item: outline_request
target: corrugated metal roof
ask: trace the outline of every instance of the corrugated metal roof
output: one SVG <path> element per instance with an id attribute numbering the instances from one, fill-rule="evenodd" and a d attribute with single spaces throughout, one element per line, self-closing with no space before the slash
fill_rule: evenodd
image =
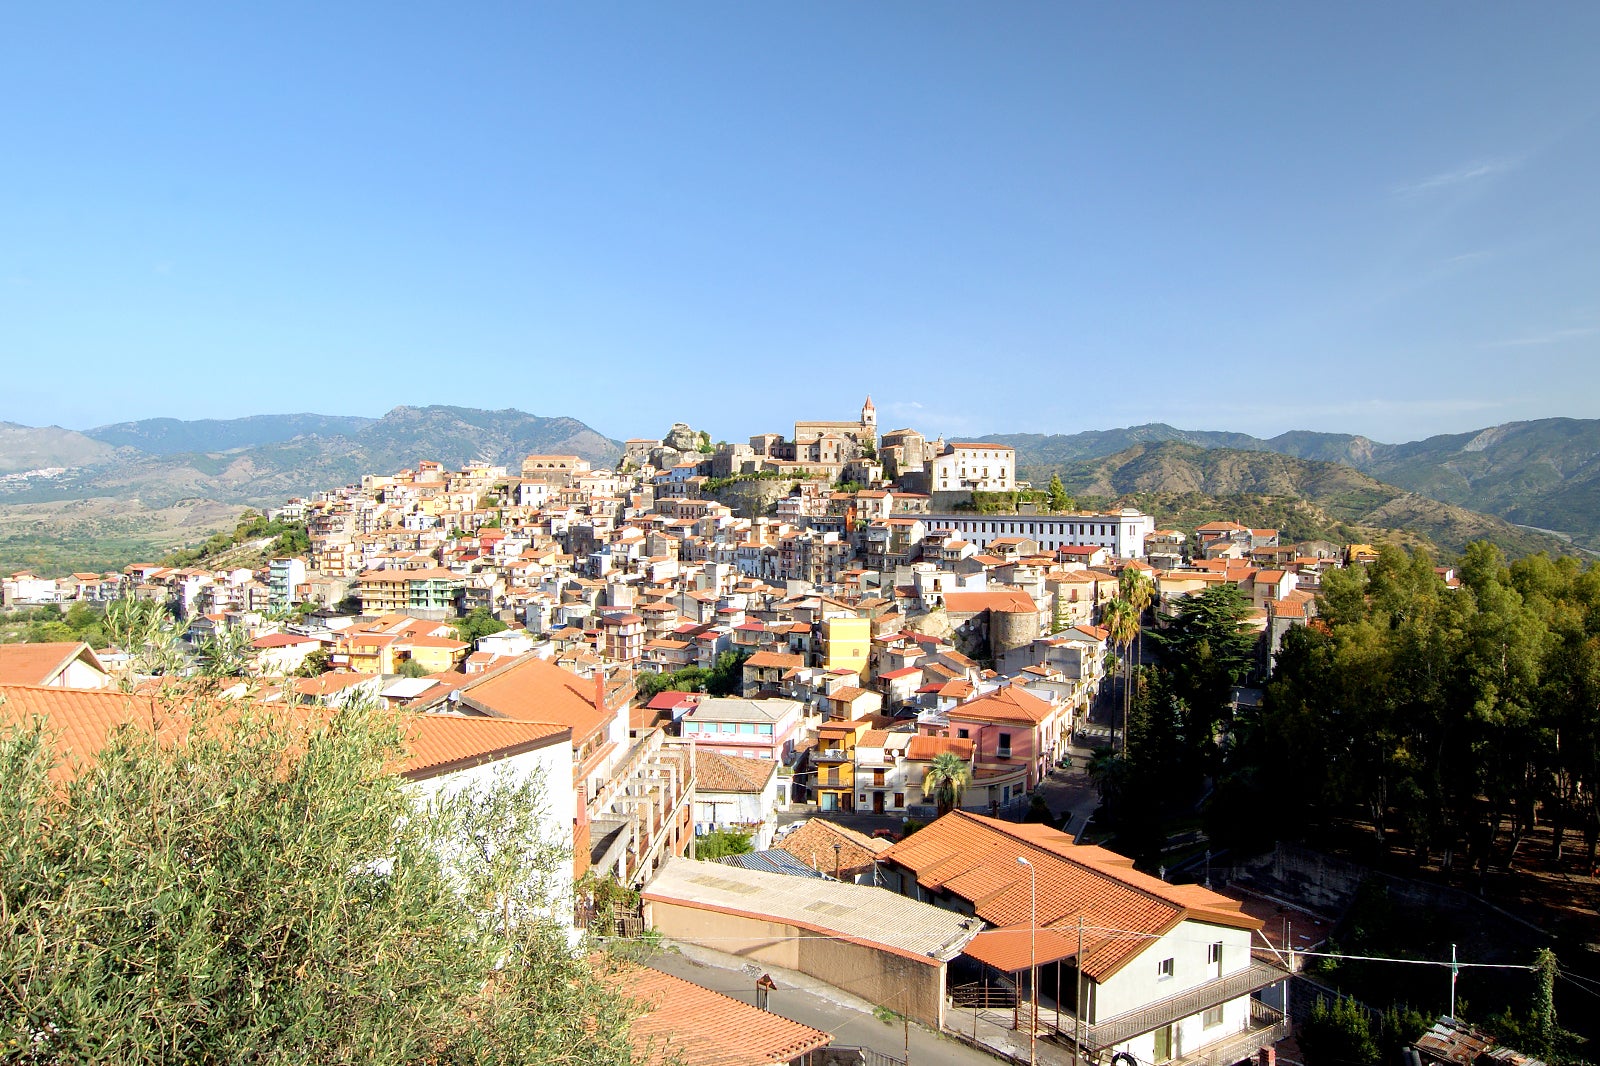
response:
<path id="1" fill-rule="evenodd" d="M 807 865 L 781 848 L 745 854 L 727 856 L 717 860 L 723 864 L 760 872 L 821 879 L 826 879 L 827 875 Z"/>
<path id="2" fill-rule="evenodd" d="M 705 909 L 752 915 L 826 935 L 835 935 L 914 957 L 943 962 L 955 957 L 983 925 L 981 921 L 917 902 L 876 887 L 766 873 L 717 864 L 672 858 L 643 892 L 644 900 L 691 905 Z"/>

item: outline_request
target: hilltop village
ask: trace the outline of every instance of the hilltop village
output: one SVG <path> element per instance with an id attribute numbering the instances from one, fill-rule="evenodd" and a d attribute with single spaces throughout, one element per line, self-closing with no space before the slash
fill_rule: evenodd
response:
<path id="1" fill-rule="evenodd" d="M 1289 627 L 1308 623 L 1323 573 L 1371 557 L 1364 545 L 1280 544 L 1276 531 L 1216 522 L 1187 536 L 1132 508 L 1093 514 L 1053 508 L 1061 496 L 1018 481 L 1012 449 L 983 441 L 949 442 L 903 428 L 880 434 L 870 398 L 854 422 L 809 421 L 730 445 L 678 424 L 663 438 L 629 440 L 613 470 L 572 455 L 528 455 L 517 469 L 482 463 L 451 471 L 432 461 L 289 500 L 265 517 L 305 531 L 307 548 L 253 570 L 135 564 L 121 573 L 5 579 L 5 604 L 156 603 L 172 618 L 179 654 L 156 663 L 148 647 L 64 643 L 0 646 L 0 691 L 8 721 L 36 713 L 81 738 L 130 713 L 124 692 L 158 693 L 162 677 L 211 663 L 219 696 L 302 708 L 362 701 L 405 716 L 414 754 L 398 772 L 436 788 L 494 769 L 541 776 L 550 830 L 573 855 L 551 907 L 568 929 L 594 929 L 597 882 L 633 895 L 634 910 L 605 916 L 607 934 L 645 930 L 807 976 L 896 1015 L 1012 1060 L 1131 1054 L 1138 1062 L 1236 1062 L 1287 1034 L 1285 986 L 1293 958 L 1271 905 L 1139 872 L 1121 855 L 1075 840 L 1082 823 L 1059 827 L 1041 793 L 1067 767 L 1120 743 L 1110 676 L 1145 627 L 1159 627 L 1189 598 L 1223 584 L 1241 589 L 1266 658 Z M 756 1013 L 716 1034 L 752 1062 L 812 1061 L 838 1039 L 810 1026 Z M 733 1002 L 680 976 L 644 971 L 658 1032 L 678 1032 Z M 1132 625 L 1106 616 L 1114 600 L 1139 603 Z M 731 854 L 706 874 L 709 841 Z M 712 1061 L 710 1045 L 689 1043 L 688 1061 Z"/>

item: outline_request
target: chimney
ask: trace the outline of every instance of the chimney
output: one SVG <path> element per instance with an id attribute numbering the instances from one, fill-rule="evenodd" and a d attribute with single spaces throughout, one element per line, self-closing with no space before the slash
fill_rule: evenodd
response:
<path id="1" fill-rule="evenodd" d="M 597 710 L 603 713 L 607 710 L 606 685 L 603 665 L 596 665 L 594 672 L 595 685 L 594 704 Z"/>

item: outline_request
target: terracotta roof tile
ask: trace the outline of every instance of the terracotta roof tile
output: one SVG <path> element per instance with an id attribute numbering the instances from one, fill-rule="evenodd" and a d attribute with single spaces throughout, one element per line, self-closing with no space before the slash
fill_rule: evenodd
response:
<path id="1" fill-rule="evenodd" d="M 78 767 L 94 759 L 117 727 L 127 724 L 139 728 L 182 728 L 185 720 L 181 710 L 185 702 L 159 693 L 138 695 L 104 690 L 73 690 L 0 686 L 0 726 L 23 725 L 36 716 L 44 720 L 64 758 L 53 775 L 58 781 L 72 778 Z M 452 715 L 406 714 L 402 720 L 409 752 L 391 768 L 397 773 L 419 779 L 537 748 L 564 739 L 567 730 L 559 726 Z M 326 709 L 262 703 L 261 708 L 296 723 L 309 723 L 330 713 Z"/>
<path id="2" fill-rule="evenodd" d="M 776 772 L 778 764 L 773 760 L 723 756 L 716 753 L 702 750 L 695 753 L 695 782 L 697 790 L 702 792 L 757 793 L 762 792 Z"/>
<path id="3" fill-rule="evenodd" d="M 1038 606 L 1027 592 L 1001 590 L 981 592 L 949 592 L 944 594 L 944 603 L 948 612 L 958 614 L 977 613 L 987 609 L 1004 613 L 1020 613 L 1037 612 Z"/>
<path id="4" fill-rule="evenodd" d="M 1015 824 L 957 811 L 945 816 L 885 851 L 879 858 L 910 869 L 925 888 L 945 888 L 969 900 L 977 914 L 1009 936 L 979 935 L 967 952 L 1008 971 L 1027 965 L 1027 937 L 1005 927 L 1026 927 L 1031 923 L 1030 872 L 1016 861 L 1019 854 L 1029 858 L 1038 882 L 1039 925 L 1064 930 L 1082 916 L 1095 931 L 1085 939 L 1083 971 L 1101 983 L 1144 950 L 1146 938 L 1108 932 L 1114 930 L 1160 936 L 1187 919 L 1248 929 L 1259 928 L 1261 922 L 1244 914 L 1239 903 L 1196 885 L 1175 886 L 1134 870 L 1125 858 L 1100 848 L 1075 845 L 1070 836 L 1047 826 Z M 1076 954 L 1075 928 L 1071 947 L 1060 958 Z"/>
<path id="5" fill-rule="evenodd" d="M 1017 685 L 1010 685 L 997 691 L 954 707 L 948 713 L 952 716 L 989 721 L 1025 721 L 1033 723 L 1042 722 L 1055 712 L 1056 708 L 1049 702 L 1034 695 Z"/>
<path id="6" fill-rule="evenodd" d="M 939 754 L 946 752 L 953 752 L 964 760 L 970 759 L 973 751 L 973 741 L 966 739 L 917 735 L 913 737 L 905 752 L 908 759 L 920 761 L 930 761 Z"/>
<path id="7" fill-rule="evenodd" d="M 836 866 L 842 874 L 871 867 L 876 856 L 889 848 L 888 842 L 872 838 L 849 828 L 818 818 L 812 818 L 774 845 L 824 873 L 834 873 Z M 834 849 L 836 843 L 841 845 L 837 854 Z"/>
<path id="8" fill-rule="evenodd" d="M 743 1066 L 787 1062 L 831 1043 L 831 1035 L 684 980 L 655 970 L 629 964 L 613 979 L 618 990 L 644 1010 L 630 1025 L 630 1039 L 646 1066 L 660 1066 L 680 1062 L 703 1066 Z"/>
<path id="9" fill-rule="evenodd" d="M 31 685 L 44 685 L 50 682 L 73 660 L 86 654 L 95 666 L 100 666 L 88 645 L 82 642 L 52 642 L 23 644 L 0 644 L 0 684 Z"/>
<path id="10" fill-rule="evenodd" d="M 530 656 L 461 689 L 461 700 L 469 706 L 497 717 L 554 724 L 571 728 L 575 747 L 579 746 L 605 727 L 612 715 L 597 709 L 594 699 L 595 683 L 541 659 Z"/>

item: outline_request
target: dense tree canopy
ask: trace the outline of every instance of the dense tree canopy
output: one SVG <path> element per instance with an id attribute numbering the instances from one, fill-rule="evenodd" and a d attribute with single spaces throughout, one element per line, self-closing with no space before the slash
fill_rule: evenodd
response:
<path id="1" fill-rule="evenodd" d="M 703 691 L 712 696 L 737 695 L 742 689 L 743 666 L 749 654 L 726 651 L 718 655 L 710 669 L 692 666 L 666 673 L 646 671 L 639 674 L 636 683 L 638 695 L 647 700 L 664 691 L 696 692 Z"/>
<path id="2" fill-rule="evenodd" d="M 222 711 L 178 709 L 155 740 L 150 729 L 124 730 L 66 787 L 51 777 L 60 759 L 41 728 L 0 733 L 0 955 L 0 1055 L 9 1060 L 107 1062 L 626 1063 L 628 1011 L 542 912 L 545 875 L 566 857 L 539 835 L 537 785 L 502 778 L 486 789 L 427 804 L 388 768 L 397 754 L 398 730 L 370 712 L 347 709 L 312 727 L 243 707 Z"/>
<path id="3" fill-rule="evenodd" d="M 1449 588 L 1426 553 L 1386 548 L 1372 566 L 1327 574 L 1318 623 L 1287 633 L 1261 709 L 1238 723 L 1239 744 L 1219 784 L 1230 806 L 1252 804 L 1262 815 L 1248 822 L 1263 838 L 1300 836 L 1335 819 L 1358 818 L 1383 842 L 1400 842 L 1418 856 L 1481 866 L 1514 853 L 1539 817 L 1555 829 L 1556 858 L 1567 848 L 1569 831 L 1579 830 L 1591 863 L 1600 833 L 1600 572 L 1569 559 L 1525 558 L 1507 567 L 1496 547 L 1481 543 L 1470 545 L 1459 566 L 1460 588 Z"/>

